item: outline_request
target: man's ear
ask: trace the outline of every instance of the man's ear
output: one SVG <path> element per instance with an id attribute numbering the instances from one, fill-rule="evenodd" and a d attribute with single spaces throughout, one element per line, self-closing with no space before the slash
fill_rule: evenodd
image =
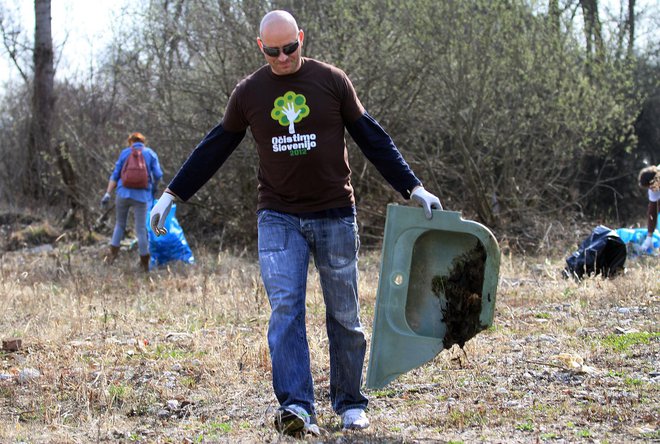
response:
<path id="1" fill-rule="evenodd" d="M 303 45 L 304 37 L 304 32 L 301 28 L 299 31 L 299 39 L 301 47 Z"/>
<path id="2" fill-rule="evenodd" d="M 261 37 L 257 37 L 256 39 L 259 49 L 262 50 L 263 44 L 260 38 Z"/>

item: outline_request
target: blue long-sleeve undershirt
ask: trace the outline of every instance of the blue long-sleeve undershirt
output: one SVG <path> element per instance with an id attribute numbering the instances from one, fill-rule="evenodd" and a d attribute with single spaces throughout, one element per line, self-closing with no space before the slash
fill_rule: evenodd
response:
<path id="1" fill-rule="evenodd" d="M 174 194 L 185 202 L 196 193 L 217 171 L 237 147 L 245 136 L 246 132 L 227 132 L 220 123 L 207 134 L 194 150 L 179 170 L 174 178 L 170 183 L 168 187 Z"/>
<path id="2" fill-rule="evenodd" d="M 346 129 L 366 157 L 393 188 L 397 191 L 406 199 L 410 199 L 410 194 L 415 187 L 421 184 L 420 180 L 416 177 L 396 147 L 392 139 L 373 117 L 366 112 L 354 123 L 346 125 Z"/>

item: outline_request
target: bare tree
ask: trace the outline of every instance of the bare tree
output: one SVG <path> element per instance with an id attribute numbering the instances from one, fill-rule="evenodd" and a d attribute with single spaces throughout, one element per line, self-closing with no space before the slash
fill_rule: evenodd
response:
<path id="1" fill-rule="evenodd" d="M 580 0 L 580 4 L 582 8 L 585 25 L 584 30 L 586 42 L 586 54 L 590 62 L 594 61 L 601 64 L 604 60 L 604 56 L 605 52 L 602 35 L 602 29 L 599 14 L 598 0 Z"/>
<path id="2" fill-rule="evenodd" d="M 45 191 L 43 182 L 44 168 L 42 154 L 50 152 L 53 112 L 55 103 L 54 84 L 54 58 L 51 27 L 51 0 L 35 0 L 35 33 L 33 61 L 34 65 L 34 79 L 31 105 L 32 111 L 32 120 L 28 137 L 28 157 L 27 170 L 24 176 L 27 181 L 27 193 L 36 198 L 42 197 Z"/>
<path id="3" fill-rule="evenodd" d="M 30 53 L 31 49 L 26 41 L 25 34 L 22 28 L 18 23 L 15 17 L 4 5 L 0 5 L 0 36 L 2 39 L 2 43 L 4 50 L 12 63 L 16 68 L 21 78 L 27 83 L 29 80 L 29 72 L 27 68 L 28 64 L 25 59 L 26 55 Z"/>
<path id="4" fill-rule="evenodd" d="M 549 0 L 548 5 L 548 13 L 551 25 L 551 32 L 559 36 L 561 32 L 560 23 L 560 17 L 561 13 L 559 5 L 559 0 Z"/>
<path id="5" fill-rule="evenodd" d="M 628 41 L 627 56 L 632 57 L 634 53 L 633 51 L 634 47 L 635 39 L 635 12 L 636 0 L 628 0 L 628 12 L 626 25 L 628 33 Z"/>

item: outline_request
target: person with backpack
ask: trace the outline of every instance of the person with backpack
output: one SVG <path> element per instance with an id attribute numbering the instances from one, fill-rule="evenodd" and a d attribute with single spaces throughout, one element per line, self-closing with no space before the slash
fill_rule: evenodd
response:
<path id="1" fill-rule="evenodd" d="M 645 252 L 653 250 L 653 234 L 657 226 L 658 214 L 660 211 L 660 166 L 653 165 L 642 169 L 639 173 L 638 179 L 639 187 L 647 191 L 648 196 L 647 217 L 647 236 L 642 245 L 641 250 Z"/>
<path id="2" fill-rule="evenodd" d="M 138 132 L 130 134 L 127 141 L 129 146 L 122 150 L 109 179 L 106 191 L 101 201 L 101 206 L 106 207 L 110 200 L 112 191 L 116 189 L 116 221 L 108 253 L 105 260 L 108 264 L 113 264 L 118 255 L 121 241 L 125 232 L 129 209 L 133 209 L 140 261 L 140 266 L 145 272 L 149 271 L 150 256 L 146 222 L 147 213 L 150 208 L 158 187 L 158 183 L 163 175 L 157 154 L 154 150 L 146 146 L 146 137 Z"/>
<path id="3" fill-rule="evenodd" d="M 357 262 L 359 246 L 356 205 L 345 137 L 346 129 L 365 156 L 403 198 L 419 201 L 428 219 L 433 217 L 432 209 L 442 210 L 439 198 L 427 191 L 403 158 L 390 136 L 364 108 L 348 76 L 339 68 L 302 55 L 304 34 L 290 13 L 278 9 L 263 16 L 256 43 L 267 64 L 239 82 L 231 94 L 222 121 L 197 145 L 151 211 L 150 223 L 155 235 L 166 234 L 164 223 L 175 198 L 186 202 L 211 178 L 240 143 L 249 127 L 256 142 L 259 161 L 257 222 L 259 263 L 271 310 L 267 336 L 272 366 L 272 385 L 280 406 L 274 416 L 274 426 L 278 432 L 288 435 L 321 434 L 316 419 L 314 388 L 305 322 L 305 307 L 307 272 L 310 256 L 318 269 L 325 303 L 330 360 L 329 399 L 345 430 L 365 429 L 370 425 L 365 410 L 369 401 L 361 390 L 362 373 L 367 341 L 359 315 Z"/>

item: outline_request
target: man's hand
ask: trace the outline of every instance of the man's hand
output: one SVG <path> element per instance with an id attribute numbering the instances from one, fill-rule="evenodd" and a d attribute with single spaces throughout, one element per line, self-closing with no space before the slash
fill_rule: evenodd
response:
<path id="1" fill-rule="evenodd" d="M 651 250 L 653 247 L 653 240 L 652 236 L 648 235 L 647 236 L 643 243 L 642 242 L 641 250 L 645 252 L 648 250 Z"/>
<path id="2" fill-rule="evenodd" d="M 158 236 L 168 233 L 164 225 L 166 218 L 169 213 L 174 199 L 174 195 L 164 192 L 152 209 L 150 213 L 150 226 L 153 232 Z"/>
<path id="3" fill-rule="evenodd" d="M 106 192 L 102 198 L 100 204 L 101 207 L 105 209 L 107 206 L 109 202 L 111 197 L 109 193 Z"/>
<path id="4" fill-rule="evenodd" d="M 432 217 L 432 208 L 442 210 L 442 206 L 438 197 L 426 191 L 422 185 L 416 187 L 411 194 L 411 198 L 417 201 L 421 204 L 424 209 L 426 218 L 430 220 Z"/>

